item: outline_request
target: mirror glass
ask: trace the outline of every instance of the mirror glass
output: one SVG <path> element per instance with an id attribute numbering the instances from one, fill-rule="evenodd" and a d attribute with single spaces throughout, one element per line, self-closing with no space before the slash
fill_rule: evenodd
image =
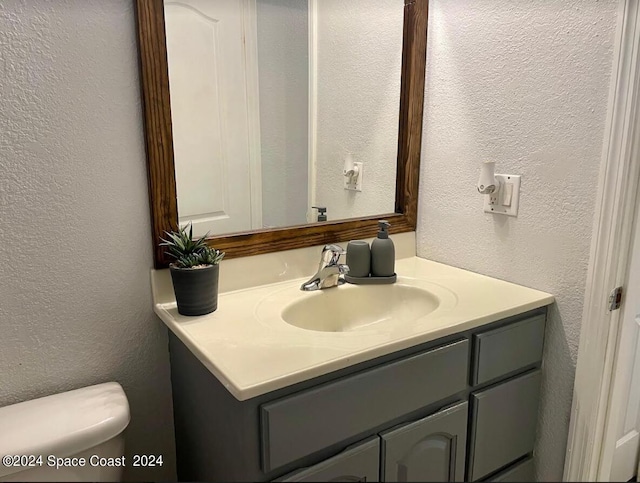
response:
<path id="1" fill-rule="evenodd" d="M 336 220 L 394 213 L 402 54 L 404 0 L 164 0 L 179 222 L 183 224 L 193 220 L 194 235 L 219 235 L 260 229 L 292 226 L 326 220 Z M 324 216 L 313 206 L 327 208 Z"/>

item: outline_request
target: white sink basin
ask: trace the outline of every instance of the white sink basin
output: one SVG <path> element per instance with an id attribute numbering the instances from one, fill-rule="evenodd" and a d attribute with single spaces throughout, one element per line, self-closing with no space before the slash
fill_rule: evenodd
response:
<path id="1" fill-rule="evenodd" d="M 399 284 L 390 285 L 364 285 L 358 286 L 348 285 L 307 293 L 300 292 L 300 298 L 284 307 L 281 319 L 293 326 L 309 330 L 327 332 L 344 332 L 353 331 L 391 321 L 395 324 L 405 324 L 414 322 L 436 310 L 441 304 L 440 298 L 430 291 L 421 287 Z"/>

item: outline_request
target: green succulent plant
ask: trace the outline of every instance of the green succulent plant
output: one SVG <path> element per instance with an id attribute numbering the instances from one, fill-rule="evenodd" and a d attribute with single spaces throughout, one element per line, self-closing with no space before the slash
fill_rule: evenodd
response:
<path id="1" fill-rule="evenodd" d="M 183 227 L 179 227 L 178 231 L 166 232 L 167 239 L 161 237 L 162 243 L 159 244 L 168 248 L 165 253 L 175 259 L 172 265 L 178 268 L 192 268 L 200 266 L 215 265 L 219 263 L 224 257 L 225 253 L 206 245 L 206 240 L 208 233 L 202 237 L 194 240 L 192 233 L 192 224 L 190 223 Z"/>

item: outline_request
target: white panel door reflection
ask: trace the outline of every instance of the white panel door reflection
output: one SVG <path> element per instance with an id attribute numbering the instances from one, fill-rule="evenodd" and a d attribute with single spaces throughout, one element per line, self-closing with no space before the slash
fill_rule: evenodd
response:
<path id="1" fill-rule="evenodd" d="M 181 225 L 192 220 L 195 235 L 237 232 L 261 227 L 260 207 L 252 207 L 256 203 L 261 203 L 260 197 L 252 193 L 252 187 L 260 186 L 260 182 L 252 181 L 252 157 L 260 154 L 252 151 L 252 121 L 249 103 L 251 74 L 249 70 L 245 34 L 246 26 L 250 24 L 250 0 L 166 0 L 165 5 L 165 17 L 171 101 L 171 108 L 179 219 Z"/>

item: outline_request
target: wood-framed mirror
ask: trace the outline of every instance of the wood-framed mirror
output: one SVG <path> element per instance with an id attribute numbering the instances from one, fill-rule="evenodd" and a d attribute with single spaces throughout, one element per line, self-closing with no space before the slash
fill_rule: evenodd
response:
<path id="1" fill-rule="evenodd" d="M 424 96 L 428 10 L 428 0 L 404 0 L 402 49 L 395 191 L 395 209 L 393 213 L 382 213 L 364 217 L 311 223 L 279 228 L 254 230 L 209 237 L 208 244 L 226 252 L 228 258 L 253 255 L 328 243 L 373 237 L 377 231 L 377 220 L 386 218 L 391 224 L 391 234 L 412 231 L 416 229 Z M 158 244 L 165 231 L 176 230 L 179 224 L 171 108 L 169 68 L 167 57 L 167 45 L 164 0 L 136 0 L 143 108 L 144 114 L 154 259 L 155 268 L 167 268 L 170 260 Z"/>

